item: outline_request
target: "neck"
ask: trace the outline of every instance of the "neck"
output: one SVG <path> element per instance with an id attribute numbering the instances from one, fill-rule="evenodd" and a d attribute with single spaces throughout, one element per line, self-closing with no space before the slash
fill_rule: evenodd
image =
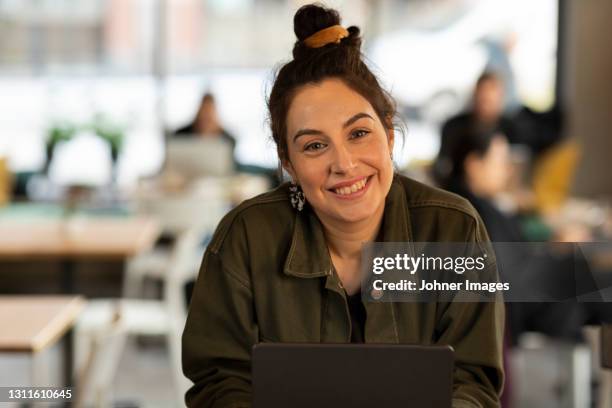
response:
<path id="1" fill-rule="evenodd" d="M 220 133 L 220 127 L 216 121 L 200 121 L 196 123 L 196 129 L 197 133 L 203 134 L 207 134 Z"/>
<path id="2" fill-rule="evenodd" d="M 355 259 L 361 257 L 361 249 L 364 242 L 374 241 L 381 227 L 384 210 L 384 202 L 373 216 L 360 221 L 351 222 L 341 221 L 334 219 L 329 219 L 319 216 L 323 226 L 325 235 L 330 252 L 334 255 L 342 259 Z"/>
<path id="3" fill-rule="evenodd" d="M 496 124 L 499 120 L 500 119 L 500 115 L 492 113 L 477 111 L 475 112 L 476 120 L 480 123 L 481 123 L 485 125 L 492 125 Z"/>

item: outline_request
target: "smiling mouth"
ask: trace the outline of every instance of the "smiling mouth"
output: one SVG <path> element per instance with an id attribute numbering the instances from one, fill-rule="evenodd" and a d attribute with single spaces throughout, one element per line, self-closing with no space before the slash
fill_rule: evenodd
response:
<path id="1" fill-rule="evenodd" d="M 347 196 L 358 192 L 364 189 L 369 181 L 371 176 L 369 177 L 365 177 L 349 186 L 342 187 L 330 190 L 338 195 L 343 196 Z"/>

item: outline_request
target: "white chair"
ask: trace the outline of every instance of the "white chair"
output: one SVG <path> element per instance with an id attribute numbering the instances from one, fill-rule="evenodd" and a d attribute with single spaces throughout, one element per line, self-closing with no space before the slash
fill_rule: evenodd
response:
<path id="1" fill-rule="evenodd" d="M 612 370 L 608 369 L 602 371 L 600 379 L 599 404 L 599 408 L 612 408 Z"/>
<path id="2" fill-rule="evenodd" d="M 138 212 L 157 218 L 160 223 L 165 234 L 169 235 L 175 238 L 188 230 L 199 232 L 201 241 L 212 235 L 218 223 L 228 210 L 229 204 L 221 188 L 217 185 L 211 185 L 206 193 L 199 191 L 193 191 L 169 197 L 143 198 L 138 201 Z M 124 275 L 123 290 L 123 297 L 130 298 L 141 298 L 144 294 L 145 284 L 147 280 L 165 281 L 171 260 L 171 249 L 157 247 L 128 261 Z"/>
<path id="3" fill-rule="evenodd" d="M 592 351 L 592 375 L 599 385 L 598 388 L 596 408 L 612 408 L 612 369 L 602 367 L 604 350 L 603 352 L 604 343 L 602 345 L 603 339 L 602 326 L 586 326 L 583 330 L 586 339 Z"/>
<path id="4" fill-rule="evenodd" d="M 212 235 L 218 223 L 229 208 L 227 187 L 222 179 L 205 179 L 190 191 L 174 196 L 157 195 L 140 197 L 137 211 L 154 217 L 159 220 L 164 231 L 177 237 L 169 249 L 154 249 L 138 256 L 128 262 L 124 277 L 122 299 L 93 300 L 77 324 L 75 331 L 75 362 L 83 380 L 79 400 L 80 406 L 95 399 L 96 407 L 105 407 L 111 399 L 99 397 L 109 395 L 127 336 L 144 335 L 162 335 L 166 338 L 175 385 L 177 406 L 184 406 L 184 395 L 191 383 L 183 376 L 181 366 L 181 336 L 186 318 L 186 302 L 184 288 L 186 283 L 196 278 L 204 249 L 201 244 L 206 235 Z M 163 284 L 162 300 L 142 300 L 144 282 L 148 279 L 157 280 Z"/>
<path id="5" fill-rule="evenodd" d="M 100 399 L 100 395 L 111 395 L 112 384 L 125 342 L 125 337 L 138 335 L 165 336 L 169 352 L 171 368 L 175 384 L 176 400 L 179 407 L 184 405 L 184 394 L 190 383 L 182 374 L 181 363 L 181 336 L 186 318 L 184 287 L 186 283 L 196 277 L 202 253 L 200 242 L 201 229 L 191 229 L 180 234 L 172 248 L 164 281 L 164 288 L 161 300 L 128 299 L 114 299 L 92 300 L 77 322 L 75 329 L 75 372 L 82 374 L 77 380 L 77 388 L 81 394 L 78 402 L 85 404 L 95 399 L 98 408 L 108 406 L 108 400 Z"/>
<path id="6" fill-rule="evenodd" d="M 550 397 L 554 396 L 558 397 L 557 406 L 561 408 L 589 407 L 591 402 L 591 380 L 592 376 L 591 351 L 590 347 L 586 344 L 566 342 L 554 339 L 540 333 L 528 332 L 520 336 L 518 346 L 512 350 L 511 358 L 513 369 L 517 379 L 514 390 L 519 392 L 513 398 L 518 405 L 537 402 L 532 400 L 524 401 L 524 396 L 530 399 L 535 396 L 540 399 L 543 393 L 548 392 Z M 523 379 L 538 375 L 537 387 L 543 387 L 535 389 L 533 383 Z M 553 367 L 557 367 L 554 377 L 546 378 L 554 372 Z"/>
<path id="7" fill-rule="evenodd" d="M 117 308 L 106 325 L 100 324 L 97 331 L 90 327 L 90 331 L 84 330 L 82 324 L 76 337 L 80 340 L 75 345 L 75 351 L 77 356 L 84 356 L 84 361 L 80 361 L 76 364 L 79 369 L 76 373 L 78 381 L 74 403 L 75 408 L 85 407 L 87 397 L 93 400 L 93 406 L 100 408 L 112 406 L 113 397 L 111 393 L 114 377 L 126 340 L 126 332 L 120 322 L 122 318 Z M 96 319 L 91 319 L 91 313 L 97 314 L 97 321 L 102 320 L 99 314 L 104 311 L 99 308 L 89 309 L 90 321 Z"/>

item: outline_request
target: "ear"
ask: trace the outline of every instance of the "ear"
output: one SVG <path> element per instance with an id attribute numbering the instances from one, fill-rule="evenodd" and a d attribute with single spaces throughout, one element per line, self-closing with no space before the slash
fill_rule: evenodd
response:
<path id="1" fill-rule="evenodd" d="M 395 130 L 393 126 L 392 116 L 388 115 L 385 118 L 383 125 L 387 134 L 387 135 L 389 150 L 392 154 L 394 145 L 395 137 Z"/>
<path id="2" fill-rule="evenodd" d="M 393 127 L 391 127 L 387 129 L 388 138 L 388 142 L 389 150 L 391 153 L 392 155 L 393 151 L 395 138 L 395 131 Z"/>
<path id="3" fill-rule="evenodd" d="M 296 173 L 291 163 L 288 159 L 281 159 L 281 164 L 284 170 L 288 172 L 294 182 L 298 182 L 297 181 Z"/>

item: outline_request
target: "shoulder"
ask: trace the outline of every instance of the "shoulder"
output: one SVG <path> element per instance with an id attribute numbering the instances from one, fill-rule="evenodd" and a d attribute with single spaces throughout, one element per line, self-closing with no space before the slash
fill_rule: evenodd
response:
<path id="1" fill-rule="evenodd" d="M 227 140 L 232 144 L 234 145 L 236 144 L 236 140 L 234 136 L 228 131 L 224 127 L 223 129 L 222 127 L 220 132 L 222 137 Z"/>
<path id="2" fill-rule="evenodd" d="M 463 125 L 471 120 L 471 115 L 467 112 L 463 112 L 452 117 L 446 121 L 443 125 L 443 129 L 450 129 L 456 126 L 463 126 Z"/>
<path id="3" fill-rule="evenodd" d="M 471 203 L 465 198 L 445 190 L 422 183 L 410 178 L 400 175 L 396 175 L 396 181 L 400 183 L 405 194 L 407 208 L 411 216 L 413 226 L 418 227 L 427 224 L 427 229 L 431 229 L 433 225 L 437 225 L 447 230 L 455 228 L 464 229 L 480 228 L 482 221 L 477 211 Z"/>
<path id="4" fill-rule="evenodd" d="M 180 136 L 189 135 L 193 133 L 193 124 L 189 124 L 184 126 L 183 126 L 178 129 L 174 131 L 175 136 Z"/>
<path id="5" fill-rule="evenodd" d="M 291 206 L 288 197 L 288 185 L 285 183 L 272 190 L 244 201 L 225 215 L 219 223 L 209 245 L 210 251 L 217 252 L 228 241 L 246 241 L 249 234 L 261 234 L 262 239 L 269 234 L 280 234 L 288 225 L 292 225 L 295 215 L 295 211 Z"/>
<path id="6" fill-rule="evenodd" d="M 401 184 L 405 192 L 407 206 L 411 209 L 421 208 L 444 209 L 449 209 L 471 216 L 477 214 L 473 206 L 467 199 L 449 191 L 428 185 L 405 176 L 397 175 L 396 178 Z"/>

